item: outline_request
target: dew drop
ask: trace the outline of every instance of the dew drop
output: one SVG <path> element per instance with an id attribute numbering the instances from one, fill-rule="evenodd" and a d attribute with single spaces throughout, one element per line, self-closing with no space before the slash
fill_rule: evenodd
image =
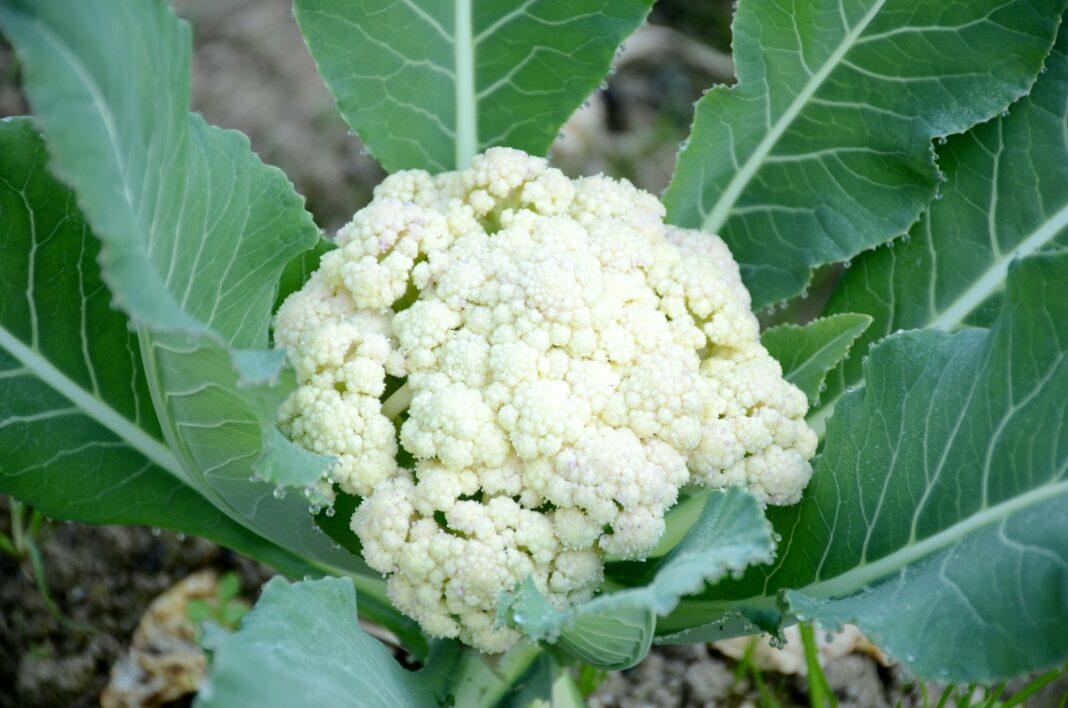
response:
<path id="1" fill-rule="evenodd" d="M 273 498 L 280 500 L 284 498 L 286 493 L 283 487 L 279 486 L 274 489 L 273 494 Z"/>
<path id="2" fill-rule="evenodd" d="M 152 527 L 150 531 L 151 535 L 155 537 L 159 537 L 160 536 L 162 532 L 160 528 L 158 527 Z"/>
<path id="3" fill-rule="evenodd" d="M 325 515 L 328 517 L 332 517 L 335 515 L 336 511 L 334 507 L 332 506 L 328 506 L 325 511 Z"/>
<path id="4" fill-rule="evenodd" d="M 175 536 L 179 542 L 185 541 L 187 537 L 188 536 L 184 533 L 179 533 Z"/>
<path id="5" fill-rule="evenodd" d="M 314 579 L 312 575 L 310 574 L 306 574 L 303 576 L 303 580 L 307 582 L 308 581 L 310 581 Z"/>

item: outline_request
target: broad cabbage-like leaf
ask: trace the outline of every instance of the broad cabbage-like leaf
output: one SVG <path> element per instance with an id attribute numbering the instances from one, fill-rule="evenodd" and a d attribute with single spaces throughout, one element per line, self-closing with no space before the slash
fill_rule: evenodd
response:
<path id="1" fill-rule="evenodd" d="M 860 359 L 871 344 L 897 330 L 929 327 L 950 330 L 969 325 L 987 326 L 998 311 L 1008 266 L 1012 258 L 1068 246 L 1068 143 L 1065 139 L 1065 126 L 1068 121 L 1068 34 L 1063 31 L 1030 95 L 1011 107 L 1009 113 L 938 146 L 939 163 L 947 178 L 940 195 L 906 237 L 894 241 L 889 247 L 860 255 L 842 277 L 829 302 L 827 312 L 863 311 L 874 317 L 874 325 L 860 338 L 852 356 L 830 376 L 821 408 L 812 419 L 820 428 L 847 387 L 864 385 Z"/>
<path id="2" fill-rule="evenodd" d="M 934 194 L 938 179 L 930 139 L 962 131 L 997 114 L 1028 90 L 1055 38 L 1064 0 L 741 0 L 733 23 L 733 45 L 738 84 L 714 89 L 699 101 L 689 145 L 680 152 L 675 174 L 665 198 L 670 218 L 679 225 L 720 234 L 731 248 L 758 307 L 783 300 L 804 290 L 814 265 L 846 260 L 909 229 Z"/>
<path id="3" fill-rule="evenodd" d="M 533 639 L 550 641 L 572 656 L 588 664 L 614 670 L 629 668 L 644 659 L 653 639 L 658 617 L 672 611 L 683 596 L 697 592 L 708 582 L 714 582 L 729 573 L 739 573 L 749 565 L 771 562 L 774 547 L 770 528 L 756 500 L 744 490 L 733 488 L 724 492 L 711 492 L 707 496 L 700 516 L 679 544 L 650 570 L 651 579 L 646 585 L 608 593 L 564 611 L 552 608 L 530 579 L 513 594 L 502 597 L 501 616 Z"/>
<path id="4" fill-rule="evenodd" d="M 827 374 L 847 356 L 854 342 L 872 322 L 872 318 L 866 314 L 844 313 L 816 320 L 802 327 L 790 324 L 779 325 L 762 332 L 761 342 L 769 352 L 782 365 L 785 378 L 802 390 L 811 401 L 818 400 Z"/>
<path id="5" fill-rule="evenodd" d="M 102 281 L 97 263 L 100 246 L 79 213 L 72 193 L 49 173 L 44 142 L 28 117 L 0 122 L 0 249 L 5 255 L 0 261 L 0 433 L 0 490 L 36 507 L 50 517 L 102 524 L 145 524 L 203 536 L 272 565 L 295 577 L 314 571 L 310 565 L 246 529 L 205 500 L 165 442 L 148 391 L 136 335 L 129 330 L 127 317 L 109 307 L 110 294 Z"/>
<path id="6" fill-rule="evenodd" d="M 523 2 L 477 2 L 473 0 L 403 0 L 386 4 L 372 0 L 295 0 L 295 14 L 312 55 L 345 120 L 388 171 L 420 167 L 433 172 L 465 168 L 474 155 L 497 144 L 517 148 L 532 154 L 545 154 L 562 124 L 605 77 L 617 46 L 645 20 L 653 0 L 527 0 Z"/>
<path id="7" fill-rule="evenodd" d="M 270 475 L 285 469 L 289 480 L 314 480 L 329 461 L 298 449 L 276 433 L 274 411 L 291 383 L 280 353 L 266 351 L 270 316 L 278 280 L 287 263 L 316 243 L 319 232 L 281 171 L 261 164 L 242 134 L 214 128 L 189 111 L 190 28 L 176 19 L 164 1 L 85 0 L 74 4 L 60 0 L 12 0 L 0 4 L 0 25 L 21 58 L 26 92 L 44 131 L 57 174 L 74 188 L 81 210 L 101 242 L 101 274 L 115 302 L 135 327 L 149 392 L 164 437 L 192 486 L 230 517 L 285 548 L 327 566 L 365 571 L 362 561 L 332 543 L 314 527 L 301 494 L 275 499 L 273 485 L 249 480 L 252 474 Z"/>
<path id="8" fill-rule="evenodd" d="M 662 628 L 685 630 L 705 618 L 715 628 L 736 607 L 775 612 L 780 590 L 790 613 L 829 626 L 854 621 L 874 642 L 917 674 L 950 682 L 988 682 L 1049 666 L 1068 658 L 1068 442 L 1065 401 L 1068 397 L 1068 252 L 1032 256 L 1009 266 L 1006 297 L 991 328 L 948 333 L 932 329 L 896 334 L 875 347 L 864 365 L 866 388 L 844 396 L 829 426 L 825 447 L 812 482 L 800 505 L 769 512 L 783 537 L 776 564 L 710 588 L 699 602 L 684 603 Z M 700 628 L 683 631 L 665 641 L 694 641 L 708 635 Z"/>
<path id="9" fill-rule="evenodd" d="M 369 708 L 416 708 L 442 705 L 437 692 L 444 693 L 450 668 L 454 666 L 459 653 L 450 648 L 432 659 L 430 666 L 419 672 L 410 672 L 401 667 L 386 646 L 362 630 L 357 621 L 357 600 L 354 586 L 349 578 L 325 578 L 291 584 L 278 577 L 268 581 L 256 606 L 243 619 L 236 633 L 213 632 L 208 641 L 213 656 L 211 669 L 194 704 L 201 707 L 251 705 L 263 708 L 286 708 L 297 705 L 358 706 Z"/>

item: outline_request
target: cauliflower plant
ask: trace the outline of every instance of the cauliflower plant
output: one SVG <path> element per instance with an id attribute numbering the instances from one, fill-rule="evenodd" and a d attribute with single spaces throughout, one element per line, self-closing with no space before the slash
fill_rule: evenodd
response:
<path id="1" fill-rule="evenodd" d="M 761 345 L 748 294 L 726 245 L 714 236 L 665 225 L 662 203 L 629 183 L 598 176 L 571 180 L 539 158 L 497 147 L 476 158 L 469 169 L 433 176 L 418 170 L 392 174 L 376 190 L 373 202 L 337 233 L 337 244 L 302 290 L 288 297 L 277 316 L 275 337 L 294 362 L 300 385 L 283 407 L 281 427 L 297 444 L 337 459 L 328 481 L 363 499 L 351 522 L 369 565 L 387 575 L 391 600 L 432 635 L 458 638 L 485 652 L 503 652 L 519 634 L 494 622 L 498 596 L 530 577 L 557 607 L 589 599 L 602 580 L 605 557 L 642 558 L 665 531 L 664 516 L 683 485 L 743 485 L 770 505 L 796 503 L 810 476 L 817 436 L 803 422 L 808 402 Z"/>

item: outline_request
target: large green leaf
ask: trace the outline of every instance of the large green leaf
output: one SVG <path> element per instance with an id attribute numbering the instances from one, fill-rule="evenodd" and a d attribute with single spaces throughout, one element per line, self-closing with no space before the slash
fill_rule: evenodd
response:
<path id="1" fill-rule="evenodd" d="M 734 253 L 757 307 L 782 300 L 803 291 L 815 265 L 844 260 L 906 231 L 935 193 L 938 175 L 930 148 L 932 137 L 957 133 L 1000 112 L 1029 88 L 1053 42 L 1064 0 L 741 0 L 732 26 L 738 85 L 714 89 L 699 102 L 689 145 L 680 153 L 675 175 L 665 198 L 670 218 L 677 224 L 720 234 Z"/>
<path id="2" fill-rule="evenodd" d="M 245 616 L 237 633 L 214 632 L 209 641 L 213 654 L 212 666 L 194 705 L 203 707 L 248 705 L 263 708 L 322 705 L 327 706 L 359 706 L 363 708 L 403 708 L 440 705 L 436 692 L 444 693 L 449 671 L 459 654 L 451 650 L 418 674 L 401 668 L 387 647 L 363 631 L 357 623 L 357 596 L 350 578 L 328 578 L 291 584 L 277 577 L 267 583 L 254 609 Z"/>
<path id="3" fill-rule="evenodd" d="M 652 641 L 658 616 L 670 613 L 684 595 L 697 592 L 708 582 L 714 582 L 729 573 L 739 573 L 751 564 L 771 562 L 774 547 L 770 528 L 756 499 L 738 487 L 708 494 L 701 515 L 680 543 L 656 565 L 651 581 L 643 586 L 607 593 L 564 611 L 553 609 L 530 579 L 515 593 L 502 599 L 501 615 L 532 639 L 547 639 L 572 656 L 588 664 L 614 670 L 629 668 L 644 659 Z"/>
<path id="4" fill-rule="evenodd" d="M 296 576 L 312 571 L 308 564 L 243 528 L 195 492 L 184 469 L 164 443 L 145 380 L 136 336 L 129 331 L 126 317 L 109 307 L 110 294 L 102 281 L 96 261 L 100 246 L 77 210 L 73 194 L 49 173 L 44 143 L 28 118 L 0 122 L 0 249 L 6 255 L 0 261 L 0 419 L 0 490 L 31 504 L 51 517 L 94 523 L 148 524 L 207 537 Z"/>
<path id="5" fill-rule="evenodd" d="M 990 681 L 1055 664 L 1068 657 L 1068 424 L 1068 252 L 1032 256 L 1009 266 L 1007 296 L 991 329 L 969 329 L 953 334 L 930 329 L 894 335 L 875 347 L 864 365 L 867 387 L 844 397 L 829 425 L 825 448 L 808 491 L 799 506 L 774 510 L 774 524 L 783 536 L 776 565 L 709 589 L 701 601 L 680 607 L 673 624 L 691 626 L 702 618 L 714 620 L 733 607 L 776 610 L 776 593 L 782 589 L 793 614 L 829 625 L 854 621 L 882 648 L 920 675 L 952 681 Z M 696 639 L 703 633 L 691 631 L 681 638 Z"/>
<path id="6" fill-rule="evenodd" d="M 540 155 L 547 151 L 561 125 L 605 77 L 616 47 L 645 19 L 653 0 L 528 0 L 521 2 L 458 0 L 403 0 L 386 4 L 371 0 L 294 0 L 296 18 L 325 82 L 337 99 L 342 115 L 388 172 L 416 167 L 436 171 L 464 168 L 476 153 L 498 144 Z"/>
<path id="7" fill-rule="evenodd" d="M 803 391 L 810 401 L 818 401 L 827 373 L 847 356 L 855 340 L 865 331 L 873 320 L 868 314 L 844 313 L 812 321 L 803 327 L 790 324 L 779 325 L 763 332 L 761 336 L 762 345 L 782 364 L 784 377 Z"/>
<path id="8" fill-rule="evenodd" d="M 270 314 L 279 278 L 287 263 L 317 242 L 318 232 L 284 174 L 259 162 L 242 134 L 213 128 L 189 111 L 190 31 L 161 0 L 121 1 L 4 0 L 0 5 L 0 24 L 21 58 L 25 90 L 44 131 L 57 174 L 74 188 L 82 211 L 103 245 L 99 258 L 102 275 L 116 303 L 136 328 L 148 387 L 164 436 L 190 483 L 228 515 L 289 550 L 325 564 L 362 572 L 362 561 L 336 546 L 316 529 L 300 493 L 276 500 L 273 485 L 249 481 L 254 472 L 265 476 L 284 468 L 299 479 L 313 478 L 329 461 L 296 449 L 274 429 L 275 409 L 291 382 L 280 353 L 266 351 Z"/>
<path id="9" fill-rule="evenodd" d="M 1030 95 L 1012 107 L 1008 114 L 954 138 L 938 148 L 940 164 L 947 178 L 940 195 L 906 238 L 898 239 L 890 247 L 861 255 L 843 276 L 829 302 L 828 312 L 856 311 L 871 314 L 875 322 L 859 341 L 854 355 L 830 376 L 822 409 L 815 414 L 813 422 L 820 426 L 833 410 L 834 404 L 849 386 L 863 385 L 860 357 L 872 343 L 897 330 L 930 327 L 952 330 L 963 325 L 988 325 L 997 312 L 1010 259 L 1037 251 L 1068 247 L 1068 143 L 1065 139 L 1065 126 L 1068 121 L 1068 33 L 1062 33 Z"/>

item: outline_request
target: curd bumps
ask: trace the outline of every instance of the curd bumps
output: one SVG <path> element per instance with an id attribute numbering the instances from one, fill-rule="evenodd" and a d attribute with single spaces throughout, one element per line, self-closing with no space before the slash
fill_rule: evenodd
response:
<path id="1" fill-rule="evenodd" d="M 661 202 L 627 182 L 600 177 L 569 179 L 542 159 L 496 147 L 477 157 L 469 169 L 432 176 L 420 170 L 395 173 L 376 188 L 373 202 L 337 233 L 337 244 L 302 290 L 289 296 L 276 317 L 276 344 L 288 350 L 301 384 L 281 411 L 281 427 L 297 444 L 337 459 L 328 481 L 363 499 L 351 521 L 369 565 L 387 575 L 391 600 L 433 635 L 459 638 L 486 653 L 507 650 L 520 634 L 495 622 L 497 598 L 530 576 L 549 601 L 561 607 L 590 598 L 602 580 L 604 557 L 642 558 L 664 534 L 664 515 L 683 485 L 742 485 L 767 504 L 797 502 L 810 476 L 817 437 L 805 424 L 806 396 L 783 379 L 780 366 L 760 344 L 758 326 L 736 264 L 718 237 L 665 225 Z M 400 446 L 415 460 L 411 470 L 397 463 Z"/>

